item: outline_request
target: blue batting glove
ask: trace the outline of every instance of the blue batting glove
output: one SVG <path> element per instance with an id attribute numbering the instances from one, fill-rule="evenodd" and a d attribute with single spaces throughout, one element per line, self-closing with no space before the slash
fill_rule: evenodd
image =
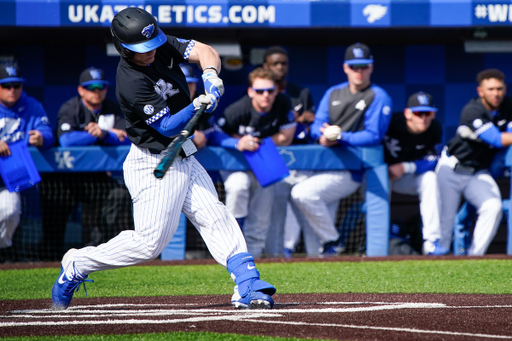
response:
<path id="1" fill-rule="evenodd" d="M 224 87 L 223 82 L 218 76 L 215 70 L 209 69 L 207 70 L 209 70 L 202 74 L 202 77 L 206 94 L 211 94 L 215 96 L 217 100 L 224 94 Z"/>

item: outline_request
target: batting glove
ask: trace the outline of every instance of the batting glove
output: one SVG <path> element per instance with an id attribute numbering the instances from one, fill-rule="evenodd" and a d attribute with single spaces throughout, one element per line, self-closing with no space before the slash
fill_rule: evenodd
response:
<path id="1" fill-rule="evenodd" d="M 203 72 L 202 77 L 206 94 L 211 94 L 215 96 L 217 100 L 224 94 L 224 87 L 223 82 L 218 76 L 215 70 L 210 69 L 206 69 L 210 71 Z"/>
<path id="2" fill-rule="evenodd" d="M 205 95 L 203 94 L 193 100 L 194 109 L 195 111 L 199 110 L 202 104 L 207 104 L 207 106 L 205 112 L 207 113 L 211 113 L 216 109 L 218 102 L 217 98 L 212 94 L 209 94 Z"/>

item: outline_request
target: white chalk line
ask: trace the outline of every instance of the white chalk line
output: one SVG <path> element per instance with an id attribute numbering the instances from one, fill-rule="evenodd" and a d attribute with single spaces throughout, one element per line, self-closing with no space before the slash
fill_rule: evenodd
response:
<path id="1" fill-rule="evenodd" d="M 511 308 L 511 305 L 467 306 L 449 306 L 438 303 L 373 302 L 372 302 L 336 302 L 343 305 L 366 304 L 373 304 L 374 306 L 366 307 L 307 309 L 281 309 L 260 311 L 252 310 L 198 309 L 160 309 L 109 310 L 99 309 L 93 310 L 89 308 L 95 308 L 165 306 L 184 306 L 184 304 L 114 304 L 74 306 L 66 310 L 38 309 L 12 311 L 13 315 L 0 317 L 5 319 L 34 318 L 76 318 L 80 318 L 81 320 L 16 322 L 0 322 L 0 327 L 10 327 L 72 325 L 95 325 L 144 324 L 187 323 L 221 321 L 242 321 L 256 323 L 329 327 L 376 330 L 447 335 L 502 339 L 512 339 L 512 336 L 430 330 L 425 330 L 406 328 L 380 327 L 359 325 L 329 324 L 267 320 L 261 320 L 256 318 L 269 317 L 273 318 L 282 317 L 284 313 L 337 313 L 388 310 L 405 309 L 452 309 Z M 144 316 L 195 315 L 194 317 L 175 319 L 158 320 L 136 319 L 126 319 L 102 321 L 94 320 L 83 320 L 86 318 L 135 316 L 134 314 Z M 316 304 L 333 304 L 334 302 L 320 302 Z M 185 304 L 189 306 L 196 306 L 204 304 Z M 279 305 L 290 305 L 290 303 L 282 303 Z"/>

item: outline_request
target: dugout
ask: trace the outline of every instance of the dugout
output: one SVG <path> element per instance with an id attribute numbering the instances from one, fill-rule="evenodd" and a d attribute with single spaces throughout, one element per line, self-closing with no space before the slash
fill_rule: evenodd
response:
<path id="1" fill-rule="evenodd" d="M 245 93 L 247 73 L 258 63 L 258 53 L 272 45 L 281 45 L 289 51 L 290 61 L 289 81 L 309 87 L 317 104 L 327 88 L 346 79 L 342 71 L 343 56 L 346 46 L 358 41 L 370 45 L 375 59 L 375 70 L 371 80 L 388 91 L 393 100 L 393 111 L 401 111 L 409 95 L 420 90 L 432 93 L 439 110 L 437 118 L 443 126 L 445 140 L 452 137 L 456 129 L 461 108 L 472 97 L 476 95 L 476 73 L 486 68 L 499 68 L 508 76 L 507 83 L 512 76 L 511 9 L 508 3 L 497 1 L 480 2 L 447 0 L 360 1 L 232 1 L 228 2 L 182 1 L 129 3 L 143 6 L 157 16 L 163 32 L 185 38 L 192 38 L 210 44 L 226 44 L 239 47 L 240 68 L 223 68 L 222 77 L 226 86 L 226 94 L 220 104 L 218 112 Z M 100 2 L 20 0 L 0 1 L 0 57 L 5 58 L 16 57 L 27 81 L 25 91 L 42 102 L 54 127 L 58 109 L 64 101 L 75 95 L 79 74 L 86 67 L 93 66 L 104 69 L 111 84 L 115 84 L 115 71 L 119 57 L 107 55 L 107 46 L 111 41 L 108 27 L 111 14 L 127 4 L 118 0 Z M 404 207 L 414 207 L 414 201 L 399 197 L 397 208 L 393 206 L 392 215 L 404 213 Z M 489 251 L 504 252 L 503 228 Z M 112 85 L 108 97 L 115 97 Z"/>

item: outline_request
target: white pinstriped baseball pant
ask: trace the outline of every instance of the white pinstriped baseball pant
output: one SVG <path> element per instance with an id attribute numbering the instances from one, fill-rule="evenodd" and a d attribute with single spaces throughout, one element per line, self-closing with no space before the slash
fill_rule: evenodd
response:
<path id="1" fill-rule="evenodd" d="M 171 240 L 178 227 L 180 212 L 184 213 L 197 229 L 201 235 L 214 259 L 225 267 L 228 259 L 236 254 L 247 251 L 246 243 L 235 219 L 218 199 L 217 193 L 210 177 L 194 156 L 184 159 L 177 157 L 172 166 L 161 180 L 154 176 L 153 172 L 164 154 L 152 155 L 146 148 L 140 148 L 132 144 L 130 151 L 123 165 L 125 181 L 133 202 L 135 230 L 122 232 L 108 242 L 95 247 L 85 247 L 75 252 L 72 258 L 79 273 L 86 274 L 96 271 L 119 268 L 137 264 L 157 257 Z"/>
<path id="2" fill-rule="evenodd" d="M 478 217 L 476 222 L 471 245 L 468 251 L 468 255 L 484 255 L 486 252 L 496 233 L 502 216 L 502 205 L 501 194 L 498 186 L 490 174 L 488 170 L 481 170 L 472 175 L 465 175 L 457 173 L 453 169 L 455 165 L 453 160 L 444 153 L 439 161 L 436 169 L 439 192 L 441 197 L 440 224 L 442 237 L 440 242 L 443 247 L 450 249 L 450 245 L 453 232 L 454 221 L 460 202 L 461 194 L 471 204 L 477 209 Z"/>
<path id="3" fill-rule="evenodd" d="M 413 195 L 418 195 L 419 199 L 420 214 L 421 216 L 423 226 L 422 231 L 423 239 L 432 242 L 432 243 L 441 238 L 439 210 L 440 212 L 440 204 L 441 200 L 439 196 L 436 173 L 433 171 L 428 171 L 421 174 L 405 174 L 400 178 L 390 182 L 390 194 L 391 196 L 391 191 L 402 194 Z"/>
<path id="4" fill-rule="evenodd" d="M 17 227 L 20 221 L 21 211 L 21 198 L 19 193 L 15 192 L 9 192 L 6 187 L 0 187 L 0 248 L 6 248 L 12 246 L 12 238 Z"/>

